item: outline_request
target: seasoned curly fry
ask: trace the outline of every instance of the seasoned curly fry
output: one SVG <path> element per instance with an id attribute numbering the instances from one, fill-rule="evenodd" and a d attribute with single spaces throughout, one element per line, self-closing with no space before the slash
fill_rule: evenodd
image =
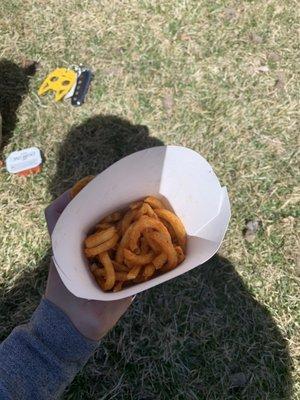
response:
<path id="1" fill-rule="evenodd" d="M 118 211 L 116 212 L 115 212 L 109 215 L 102 219 L 101 223 L 110 223 L 119 221 L 122 217 L 122 213 Z"/>
<path id="2" fill-rule="evenodd" d="M 95 271 L 98 267 L 99 266 L 95 263 L 91 263 L 89 266 L 89 268 L 92 274 L 93 273 L 95 272 Z"/>
<path id="3" fill-rule="evenodd" d="M 137 265 L 135 266 L 128 272 L 127 277 L 128 280 L 132 280 L 136 278 L 138 275 L 142 267 L 142 265 Z"/>
<path id="4" fill-rule="evenodd" d="M 117 273 L 118 272 L 128 272 L 129 270 L 127 266 L 119 263 L 113 260 L 112 261 L 112 262 Z"/>
<path id="5" fill-rule="evenodd" d="M 105 281 L 104 277 L 95 277 L 96 281 L 101 288 L 101 289 L 105 291 L 106 290 L 105 287 Z"/>
<path id="6" fill-rule="evenodd" d="M 113 226 L 112 225 L 111 223 L 100 223 L 96 225 L 96 229 L 97 231 L 107 229 Z"/>
<path id="7" fill-rule="evenodd" d="M 158 269 L 162 268 L 165 263 L 166 263 L 168 259 L 166 254 L 165 253 L 161 253 L 154 258 L 152 262 L 156 269 Z"/>
<path id="8" fill-rule="evenodd" d="M 171 270 L 185 260 L 186 233 L 184 227 L 178 217 L 170 211 L 165 209 L 162 201 L 150 195 L 143 200 L 132 203 L 127 210 L 114 212 L 101 220 L 96 226 L 94 233 L 89 235 L 84 242 L 84 251 L 86 256 L 91 262 L 89 268 L 102 290 L 117 292 L 130 285 L 144 282 L 160 274 Z"/>
<path id="9" fill-rule="evenodd" d="M 108 290 L 112 289 L 115 283 L 116 277 L 114 267 L 109 256 L 107 252 L 102 252 L 104 253 L 99 254 L 99 260 L 102 264 L 104 266 L 105 272 L 105 279 L 104 290 Z"/>
<path id="10" fill-rule="evenodd" d="M 128 279 L 128 273 L 126 272 L 117 272 L 115 273 L 116 277 L 116 280 L 119 281 L 127 281 Z"/>
<path id="11" fill-rule="evenodd" d="M 176 234 L 171 224 L 167 221 L 163 219 L 161 219 L 161 221 L 165 226 L 169 232 L 173 243 L 177 243 L 178 241 Z"/>
<path id="12" fill-rule="evenodd" d="M 133 228 L 133 225 L 131 225 L 124 234 L 117 250 L 116 257 L 116 261 L 121 264 L 123 262 L 124 258 L 124 248 L 128 246 L 129 245 L 130 235 Z"/>
<path id="13" fill-rule="evenodd" d="M 140 249 L 140 254 L 145 254 L 149 252 L 150 247 L 148 243 L 148 242 L 145 237 L 141 237 L 140 242 L 141 242 Z"/>
<path id="14" fill-rule="evenodd" d="M 168 268 L 171 269 L 175 268 L 177 264 L 177 255 L 176 251 L 173 246 L 171 240 L 168 240 L 165 235 L 164 235 L 160 232 L 159 232 L 154 231 L 149 233 L 150 237 L 154 240 L 161 249 L 167 256 L 168 262 Z"/>
<path id="15" fill-rule="evenodd" d="M 153 239 L 152 241 L 151 235 L 148 234 L 153 231 L 150 229 L 148 229 L 143 232 L 143 238 L 144 236 L 147 242 L 151 248 L 156 254 L 160 254 L 161 253 L 161 249 Z"/>
<path id="16" fill-rule="evenodd" d="M 98 246 L 90 248 L 85 248 L 85 253 L 88 258 L 94 257 L 100 254 L 113 248 L 118 241 L 118 235 L 115 233 L 110 239 L 103 243 Z"/>
<path id="17" fill-rule="evenodd" d="M 128 228 L 131 224 L 134 219 L 137 212 L 136 210 L 129 210 L 124 216 L 122 220 L 121 229 L 123 235 L 124 235 Z"/>
<path id="18" fill-rule="evenodd" d="M 139 208 L 141 205 L 142 207 L 143 201 L 137 201 L 132 203 L 131 203 L 129 207 L 133 210 Z"/>
<path id="19" fill-rule="evenodd" d="M 184 248 L 185 248 L 186 242 L 186 232 L 184 227 L 181 221 L 180 220 L 175 214 L 168 210 L 164 209 L 155 209 L 155 213 L 156 213 L 158 217 L 163 219 L 170 223 L 174 230 L 178 240 L 180 246 Z"/>
<path id="20" fill-rule="evenodd" d="M 104 268 L 100 268 L 98 267 L 93 273 L 93 275 L 97 278 L 101 278 L 106 276 L 106 273 Z"/>
<path id="21" fill-rule="evenodd" d="M 121 290 L 123 286 L 124 282 L 122 281 L 120 281 L 116 283 L 113 289 L 113 292 L 117 292 Z"/>
<path id="22" fill-rule="evenodd" d="M 90 181 L 94 179 L 94 176 L 92 175 L 88 176 L 87 176 L 78 181 L 72 188 L 70 192 L 71 193 L 71 197 L 72 199 L 87 185 Z"/>
<path id="23" fill-rule="evenodd" d="M 171 238 L 169 233 L 165 226 L 158 220 L 152 218 L 145 215 L 143 215 L 139 220 L 134 223 L 132 231 L 130 234 L 130 238 L 129 247 L 131 251 L 135 251 L 136 250 L 138 246 L 137 244 L 140 237 L 143 231 L 147 229 L 151 228 L 163 233 L 168 239 L 171 242 Z"/>
<path id="24" fill-rule="evenodd" d="M 149 279 L 154 273 L 156 269 L 154 265 L 152 263 L 147 265 L 144 268 L 143 276 L 147 279 Z"/>
<path id="25" fill-rule="evenodd" d="M 160 208 L 164 208 L 164 206 L 162 202 L 158 199 L 152 196 L 148 196 L 148 197 L 144 199 L 144 202 L 149 204 L 153 209 Z"/>
<path id="26" fill-rule="evenodd" d="M 181 247 L 179 246 L 174 246 L 175 249 L 177 254 L 178 260 L 178 264 L 182 263 L 185 259 L 185 255 Z"/>
<path id="27" fill-rule="evenodd" d="M 144 277 L 143 274 L 142 270 L 141 270 L 136 278 L 131 281 L 134 283 L 141 283 L 146 281 L 148 279 Z"/>
<path id="28" fill-rule="evenodd" d="M 116 228 L 113 226 L 111 226 L 111 227 L 105 230 L 98 232 L 95 233 L 87 237 L 85 241 L 85 245 L 88 249 L 89 248 L 95 247 L 105 242 L 110 239 L 111 239 L 116 232 Z"/>
<path id="29" fill-rule="evenodd" d="M 137 220 L 143 215 L 147 215 L 156 219 L 158 218 L 156 214 L 150 205 L 146 203 L 143 203 L 141 207 L 137 210 L 135 214 L 134 219 Z"/>
<path id="30" fill-rule="evenodd" d="M 146 254 L 142 254 L 138 255 L 134 253 L 128 249 L 125 248 L 124 251 L 124 255 L 125 259 L 129 261 L 134 264 L 140 265 L 144 265 L 149 263 L 153 260 L 154 256 L 154 255 L 153 251 L 150 251 Z"/>

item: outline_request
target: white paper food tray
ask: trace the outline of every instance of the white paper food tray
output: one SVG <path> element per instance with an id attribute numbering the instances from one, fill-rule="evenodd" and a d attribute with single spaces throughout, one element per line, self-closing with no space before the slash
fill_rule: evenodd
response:
<path id="1" fill-rule="evenodd" d="M 187 148 L 174 146 L 163 146 L 140 151 L 124 158 L 114 164 L 94 178 L 69 204 L 64 211 L 58 221 L 52 235 L 52 245 L 55 265 L 65 286 L 75 295 L 82 298 L 107 301 L 125 298 L 155 286 L 182 274 L 204 263 L 216 253 L 222 241 L 228 226 L 230 215 L 230 204 L 226 188 L 221 186 L 210 164 L 196 152 Z M 83 242 L 91 228 L 103 217 L 110 213 L 128 206 L 130 202 L 152 195 L 165 199 L 184 224 L 188 235 L 186 257 L 185 261 L 173 270 L 143 283 L 137 284 L 115 293 L 101 291 L 88 267 L 88 262 L 83 253 Z"/>

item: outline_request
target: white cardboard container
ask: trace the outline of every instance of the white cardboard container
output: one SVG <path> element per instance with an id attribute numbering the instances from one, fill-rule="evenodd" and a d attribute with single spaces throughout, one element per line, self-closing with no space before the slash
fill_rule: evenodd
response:
<path id="1" fill-rule="evenodd" d="M 226 188 L 221 186 L 218 179 L 209 163 L 196 152 L 188 148 L 173 146 L 161 146 L 137 152 L 120 160 L 98 175 L 70 202 L 58 220 L 52 235 L 53 259 L 59 274 L 64 284 L 75 296 L 88 299 L 107 301 L 115 300 L 131 296 L 176 277 L 204 263 L 214 255 L 220 246 L 228 226 L 230 215 L 230 204 Z M 143 283 L 137 284 L 115 293 L 105 292 L 100 289 L 89 270 L 87 261 L 83 253 L 83 242 L 88 232 L 102 218 L 112 212 L 127 207 L 130 203 L 149 195 L 153 195 L 167 201 L 172 209 L 177 214 L 184 224 L 188 235 L 186 257 L 185 261 L 173 270 Z"/>

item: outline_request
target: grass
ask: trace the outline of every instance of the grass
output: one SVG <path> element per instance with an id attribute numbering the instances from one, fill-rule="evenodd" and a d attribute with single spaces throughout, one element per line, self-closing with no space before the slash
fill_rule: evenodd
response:
<path id="1" fill-rule="evenodd" d="M 299 99 L 299 65 L 297 1 L 288 0 L 228 2 L 203 0 L 185 2 L 72 0 L 65 2 L 50 0 L 46 3 L 36 0 L 2 0 L 0 6 L 0 110 L 5 116 L 3 158 L 12 150 L 37 145 L 46 156 L 42 174 L 24 179 L 9 175 L 3 167 L 0 171 L 0 222 L 1 226 L 0 267 L 0 331 L 3 339 L 16 324 L 27 320 L 43 292 L 49 256 L 49 244 L 42 210 L 56 195 L 84 175 L 99 172 L 116 160 L 136 150 L 164 143 L 188 146 L 198 151 L 211 162 L 223 185 L 228 187 L 232 205 L 232 220 L 219 257 L 183 276 L 138 296 L 129 312 L 103 342 L 94 356 L 65 393 L 64 399 L 224 399 L 263 400 L 300 399 L 299 330 L 299 265 L 296 260 L 299 247 L 297 232 L 297 205 L 299 201 L 297 174 Z M 96 75 L 87 101 L 82 108 L 73 108 L 69 103 L 55 104 L 50 96 L 40 99 L 36 90 L 47 73 L 57 66 L 67 66 L 81 62 L 91 67 Z M 246 220 L 258 219 L 263 223 L 253 242 L 245 241 L 242 234 Z M 24 60 L 40 61 L 41 67 L 32 78 L 25 74 Z"/>

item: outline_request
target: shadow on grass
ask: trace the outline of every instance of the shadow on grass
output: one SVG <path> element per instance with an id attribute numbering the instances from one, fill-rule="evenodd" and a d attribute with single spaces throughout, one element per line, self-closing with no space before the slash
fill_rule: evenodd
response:
<path id="1" fill-rule="evenodd" d="M 34 63 L 31 64 L 26 67 L 22 68 L 16 64 L 6 59 L 0 59 L 0 113 L 2 117 L 2 145 L 1 142 L 1 125 L 0 128 L 0 150 L 7 144 L 14 131 L 17 121 L 17 111 L 22 102 L 23 98 L 29 91 L 29 77 L 34 75 L 36 71 L 36 67 Z"/>
<path id="2" fill-rule="evenodd" d="M 58 156 L 56 173 L 49 186 L 53 199 L 69 188 L 79 179 L 87 175 L 96 174 L 102 171 L 114 162 L 136 151 L 164 144 L 154 137 L 149 136 L 149 131 L 147 127 L 142 125 L 133 125 L 128 121 L 115 116 L 105 116 L 99 115 L 88 119 L 82 124 L 71 129 L 65 140 L 62 144 Z M 11 286 L 6 286 L 4 277 L 4 283 L 0 284 L 0 340 L 4 339 L 14 326 L 28 319 L 37 305 L 44 290 L 51 253 L 50 250 L 43 258 L 37 262 L 38 268 L 27 269 L 15 279 Z M 6 60 L 1 60 L 0 65 L 0 84 L 0 89 L 5 88 L 4 93 L 5 97 L 1 99 L 2 91 L 0 93 L 1 111 L 6 118 L 6 133 L 11 132 L 16 121 L 16 111 L 21 101 L 22 96 L 28 90 L 28 79 L 19 67 Z M 20 90 L 13 90 L 13 76 L 17 76 L 16 83 L 20 86 Z"/>
<path id="3" fill-rule="evenodd" d="M 57 164 L 56 174 L 50 185 L 50 190 L 54 198 L 69 188 L 78 180 L 87 175 L 96 174 L 102 171 L 115 162 L 124 157 L 137 151 L 152 147 L 164 145 L 161 141 L 153 137 L 149 136 L 149 131 L 147 127 L 143 125 L 134 125 L 124 119 L 111 115 L 105 116 L 99 115 L 88 119 L 82 124 L 71 129 L 65 140 L 62 144 L 59 152 Z"/>
<path id="4" fill-rule="evenodd" d="M 129 311 L 116 327 L 103 341 L 95 355 L 78 375 L 65 394 L 64 399 L 160 399 L 257 400 L 290 399 L 292 387 L 291 376 L 291 362 L 286 342 L 267 309 L 256 301 L 230 262 L 223 258 L 216 256 L 206 264 L 178 278 L 138 295 Z M 138 126 L 114 116 L 96 116 L 70 131 L 59 152 L 56 174 L 49 188 L 54 198 L 83 176 L 100 172 L 115 161 L 135 151 L 162 144 L 159 140 L 150 137 L 147 127 Z M 29 318 L 44 290 L 47 268 L 49 264 L 48 253 L 34 270 L 26 271 L 16 278 L 13 287 L 0 286 L 1 309 L 0 314 L 0 329 L 3 339 L 14 326 Z"/>
<path id="5" fill-rule="evenodd" d="M 210 400 L 268 400 L 291 399 L 292 392 L 291 369 L 291 360 L 286 342 L 267 309 L 255 300 L 230 262 L 216 255 L 207 263 L 171 281 L 138 295 L 129 311 L 112 332 L 104 339 L 95 356 L 73 382 L 64 399 L 136 399 L 151 400 L 155 399 Z"/>
<path id="6" fill-rule="evenodd" d="M 13 282 L 10 281 L 8 286 L 5 280 L 5 272 L 4 274 L 2 282 L 0 282 L 0 341 L 4 340 L 5 338 L 15 326 L 28 320 L 40 301 L 41 297 L 44 293 L 51 254 L 50 249 L 43 258 L 37 262 L 37 267 L 28 268 L 28 266 L 24 266 L 24 268 L 15 278 Z"/>

